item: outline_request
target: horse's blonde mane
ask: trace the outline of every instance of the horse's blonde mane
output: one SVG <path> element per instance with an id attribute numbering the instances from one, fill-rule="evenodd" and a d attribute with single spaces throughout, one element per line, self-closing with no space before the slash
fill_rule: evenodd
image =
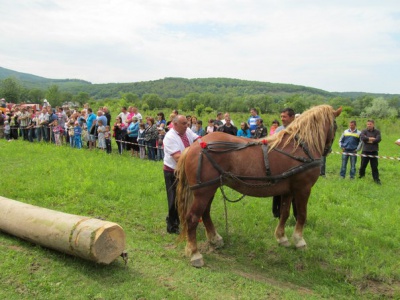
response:
<path id="1" fill-rule="evenodd" d="M 297 118 L 286 128 L 274 135 L 267 138 L 271 150 L 279 145 L 284 137 L 285 133 L 287 135 L 287 139 L 284 144 L 279 148 L 283 148 L 291 142 L 297 135 L 298 139 L 294 150 L 298 147 L 300 142 L 305 143 L 311 152 L 323 153 L 326 140 L 325 124 L 333 124 L 334 118 L 334 109 L 328 105 L 320 105 L 311 108 L 303 113 Z"/>

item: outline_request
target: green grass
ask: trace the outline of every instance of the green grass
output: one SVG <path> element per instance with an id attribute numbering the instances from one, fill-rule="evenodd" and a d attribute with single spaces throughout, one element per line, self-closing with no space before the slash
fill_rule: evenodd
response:
<path id="1" fill-rule="evenodd" d="M 309 202 L 309 214 L 304 233 L 309 248 L 305 251 L 297 251 L 293 248 L 285 249 L 278 246 L 273 234 L 277 221 L 272 218 L 270 199 L 247 197 L 237 204 L 228 204 L 228 233 L 225 228 L 224 205 L 220 192 L 216 195 L 212 210 L 213 219 L 220 234 L 224 237 L 226 244 L 224 248 L 211 252 L 203 251 L 206 266 L 201 269 L 193 268 L 183 253 L 184 243 L 176 243 L 175 236 L 166 234 L 165 221 L 167 206 L 161 163 L 131 158 L 128 153 L 108 155 L 97 151 L 80 150 L 44 144 L 0 140 L 2 176 L 0 181 L 1 195 L 11 199 L 68 213 L 103 218 L 118 223 L 124 228 L 127 238 L 127 250 L 130 258 L 126 267 L 121 258 L 107 266 L 100 265 L 35 245 L 0 232 L 0 299 L 248 299 L 376 299 L 400 297 L 400 242 L 398 178 L 399 161 L 379 160 L 382 186 L 374 185 L 369 167 L 363 180 L 339 180 L 341 156 L 333 153 L 327 160 L 327 177 L 319 179 L 313 189 Z M 396 136 L 389 136 L 382 141 L 380 155 L 399 156 L 400 148 L 392 143 Z M 287 224 L 287 233 L 291 237 L 295 222 L 291 217 Z M 198 239 L 201 244 L 206 238 L 201 224 L 198 230 Z M 229 195 L 233 198 L 239 195 L 227 189 Z"/>

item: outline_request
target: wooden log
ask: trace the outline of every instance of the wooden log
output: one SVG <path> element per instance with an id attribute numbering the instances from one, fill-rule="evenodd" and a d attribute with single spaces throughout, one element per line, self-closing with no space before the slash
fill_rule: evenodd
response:
<path id="1" fill-rule="evenodd" d="M 0 230 L 23 239 L 40 245 L 102 264 L 109 264 L 121 255 L 125 248 L 125 234 L 122 228 L 118 224 L 93 218 L 64 213 L 23 203 L 9 199 L 0 196 Z"/>

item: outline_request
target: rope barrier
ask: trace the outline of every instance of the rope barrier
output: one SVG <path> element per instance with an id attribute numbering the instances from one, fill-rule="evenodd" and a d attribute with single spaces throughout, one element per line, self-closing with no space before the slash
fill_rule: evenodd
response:
<path id="1" fill-rule="evenodd" d="M 344 152 L 332 151 L 331 154 L 345 155 L 361 157 L 368 157 L 372 158 L 385 159 L 395 161 L 400 161 L 400 157 L 383 156 L 379 155 L 375 156 L 373 155 L 369 155 L 353 153 Z M 119 140 L 115 139 L 116 142 L 141 146 L 145 146 L 148 147 L 148 145 L 144 144 L 134 143 L 122 140 Z M 49 128 L 52 126 L 48 126 L 44 125 L 45 126 L 40 126 L 30 127 L 33 128 L 41 128 L 45 127 Z M 21 127 L 11 127 L 11 129 L 15 129 L 14 130 L 19 128 Z M 156 146 L 151 148 L 158 149 L 159 149 L 159 146 Z M 31 129 L 29 128 L 22 128 L 25 129 Z"/>
<path id="2" fill-rule="evenodd" d="M 353 153 L 343 152 L 334 152 L 334 151 L 330 153 L 336 154 L 345 155 L 361 157 L 365 157 L 376 158 L 383 159 L 396 160 L 400 161 L 400 157 L 395 157 L 383 156 L 379 156 L 369 155 Z"/>

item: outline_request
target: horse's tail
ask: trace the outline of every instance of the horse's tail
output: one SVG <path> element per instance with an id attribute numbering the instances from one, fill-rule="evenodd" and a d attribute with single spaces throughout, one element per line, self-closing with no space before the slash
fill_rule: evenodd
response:
<path id="1" fill-rule="evenodd" d="M 182 153 L 177 164 L 176 169 L 176 177 L 178 181 L 177 185 L 176 194 L 176 203 L 178 210 L 181 228 L 180 240 L 184 240 L 186 238 L 187 228 L 187 221 L 186 219 L 187 213 L 193 201 L 193 194 L 188 184 L 186 175 L 185 166 L 187 153 L 189 148 L 186 148 Z"/>

